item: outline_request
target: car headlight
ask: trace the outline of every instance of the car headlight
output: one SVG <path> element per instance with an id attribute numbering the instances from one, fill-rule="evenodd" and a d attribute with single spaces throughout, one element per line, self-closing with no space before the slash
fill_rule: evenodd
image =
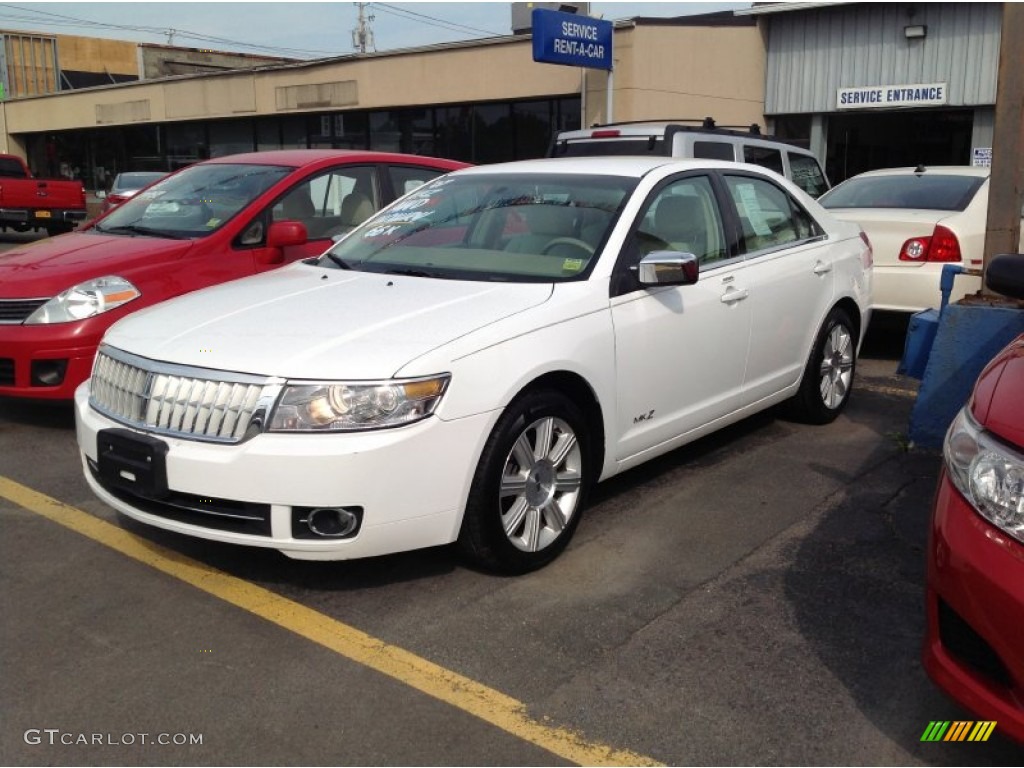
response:
<path id="1" fill-rule="evenodd" d="M 26 319 L 25 324 L 48 324 L 69 322 L 81 320 L 94 316 L 118 307 L 139 297 L 141 293 L 126 279 L 116 276 L 106 276 L 86 281 L 64 291 L 51 299 L 37 309 Z"/>
<path id="2" fill-rule="evenodd" d="M 446 390 L 450 377 L 443 375 L 434 377 L 376 382 L 290 383 L 284 387 L 270 422 L 268 432 L 297 432 L 306 431 L 327 432 L 367 430 L 405 425 L 425 418 L 433 413 Z"/>
<path id="3" fill-rule="evenodd" d="M 982 516 L 1013 537 L 1024 542 L 1024 456 L 986 433 L 973 419 L 967 408 L 963 408 L 947 432 L 944 448 L 945 463 L 951 479 L 960 492 Z"/>

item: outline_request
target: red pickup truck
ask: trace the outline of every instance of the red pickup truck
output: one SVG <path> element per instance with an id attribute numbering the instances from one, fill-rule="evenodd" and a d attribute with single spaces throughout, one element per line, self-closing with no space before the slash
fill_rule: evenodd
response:
<path id="1" fill-rule="evenodd" d="M 0 153 L 0 231 L 5 231 L 9 228 L 21 233 L 32 229 L 45 229 L 48 234 L 53 235 L 71 231 L 76 223 L 86 218 L 86 195 L 82 181 L 35 179 L 24 161 L 18 156 Z"/>

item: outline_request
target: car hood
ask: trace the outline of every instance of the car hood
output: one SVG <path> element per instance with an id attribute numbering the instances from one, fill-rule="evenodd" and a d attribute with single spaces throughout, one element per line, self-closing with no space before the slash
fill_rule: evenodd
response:
<path id="1" fill-rule="evenodd" d="M 1024 411 L 1020 408 L 1024 398 L 1024 335 L 1020 335 L 1000 352 L 987 366 L 977 380 L 972 401 L 972 413 L 976 421 L 988 431 L 1020 448 L 1024 448 Z"/>
<path id="2" fill-rule="evenodd" d="M 475 330 L 545 302 L 552 294 L 552 284 L 516 284 L 455 281 L 336 270 L 301 264 L 189 294 L 136 313 L 118 322 L 107 332 L 104 343 L 151 359 L 206 368 L 298 379 L 386 379 L 414 359 Z"/>
<path id="3" fill-rule="evenodd" d="M 171 260 L 181 256 L 192 246 L 193 242 L 145 237 L 131 237 L 108 235 L 91 232 L 73 232 L 60 236 L 46 239 L 12 249 L 0 255 L 0 298 L 35 298 L 50 297 L 86 280 L 107 275 L 119 275 L 130 279 L 132 272 L 141 267 L 151 268 L 157 262 Z"/>

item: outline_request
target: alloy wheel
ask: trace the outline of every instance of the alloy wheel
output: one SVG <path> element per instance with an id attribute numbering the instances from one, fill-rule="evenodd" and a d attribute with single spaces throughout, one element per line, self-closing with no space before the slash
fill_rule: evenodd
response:
<path id="1" fill-rule="evenodd" d="M 829 332 L 822 351 L 822 360 L 820 368 L 820 391 L 823 403 L 829 409 L 838 408 L 844 401 L 850 389 L 853 373 L 854 359 L 853 339 L 848 327 L 838 322 Z"/>
<path id="2" fill-rule="evenodd" d="M 577 509 L 582 488 L 582 451 L 577 437 L 568 423 L 561 419 L 549 416 L 536 420 L 522 431 L 505 460 L 499 487 L 499 501 L 502 527 L 508 540 L 518 549 L 525 552 L 538 552 L 553 543 L 569 523 Z"/>

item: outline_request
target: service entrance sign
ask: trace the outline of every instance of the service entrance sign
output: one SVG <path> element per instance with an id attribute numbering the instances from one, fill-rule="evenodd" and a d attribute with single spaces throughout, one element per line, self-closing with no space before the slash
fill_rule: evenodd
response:
<path id="1" fill-rule="evenodd" d="M 532 13 L 533 60 L 538 62 L 606 70 L 610 71 L 613 67 L 612 48 L 613 22 L 558 11 L 535 9 Z"/>

